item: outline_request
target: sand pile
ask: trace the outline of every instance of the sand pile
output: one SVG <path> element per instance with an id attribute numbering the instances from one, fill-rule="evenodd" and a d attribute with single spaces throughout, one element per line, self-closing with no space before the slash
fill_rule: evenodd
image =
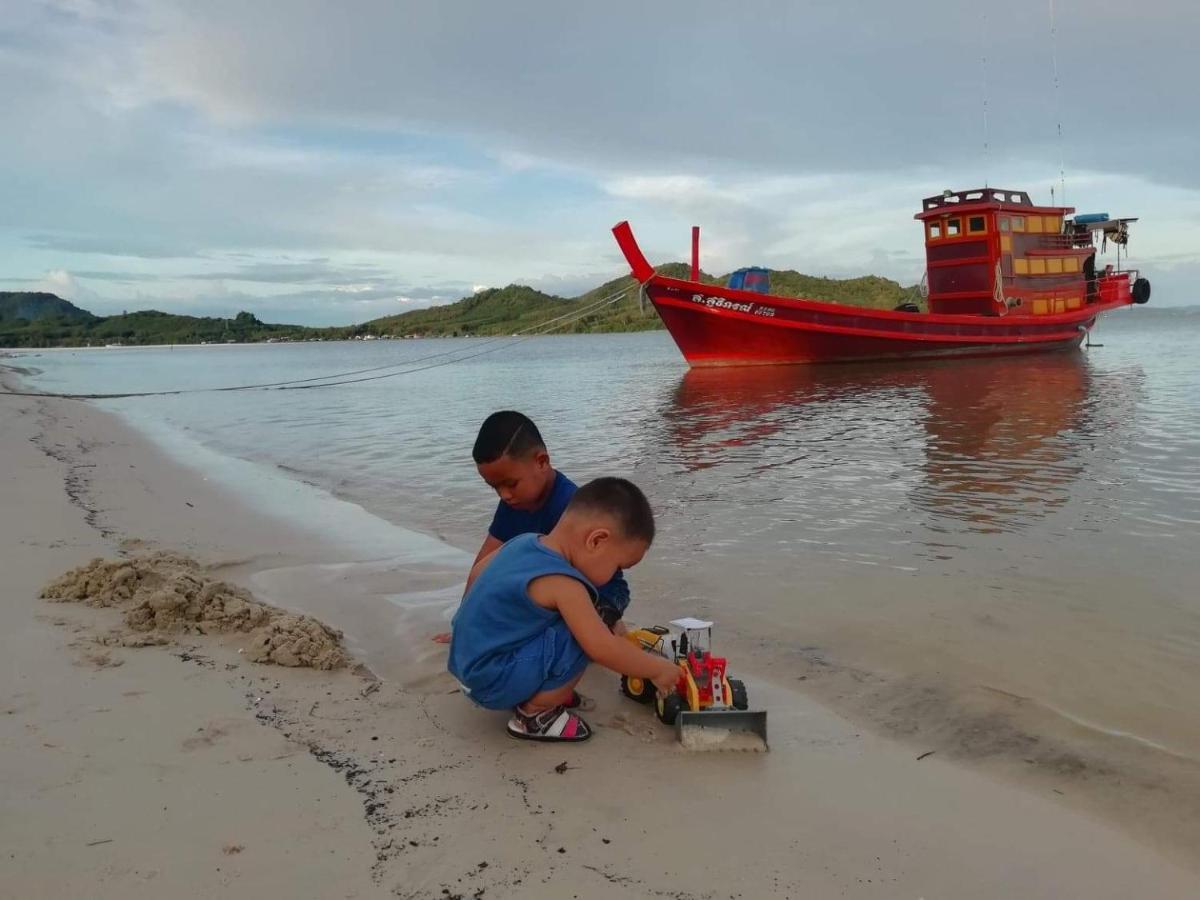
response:
<path id="1" fill-rule="evenodd" d="M 47 600 L 81 602 L 93 607 L 114 607 L 123 610 L 126 626 L 137 632 L 159 634 L 185 633 L 196 634 L 248 633 L 252 638 L 245 654 L 254 661 L 331 670 L 346 665 L 347 657 L 341 646 L 341 633 L 308 616 L 289 613 L 256 601 L 247 590 L 210 578 L 196 561 L 186 557 L 166 552 L 133 558 L 113 560 L 96 559 L 61 576 L 43 589 L 41 596 Z"/>

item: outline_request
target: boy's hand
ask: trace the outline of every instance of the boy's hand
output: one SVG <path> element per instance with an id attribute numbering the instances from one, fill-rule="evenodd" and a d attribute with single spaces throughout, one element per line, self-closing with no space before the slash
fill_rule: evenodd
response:
<path id="1" fill-rule="evenodd" d="M 666 696 L 674 692 L 680 676 L 679 665 L 663 658 L 661 668 L 650 678 L 661 696 Z"/>

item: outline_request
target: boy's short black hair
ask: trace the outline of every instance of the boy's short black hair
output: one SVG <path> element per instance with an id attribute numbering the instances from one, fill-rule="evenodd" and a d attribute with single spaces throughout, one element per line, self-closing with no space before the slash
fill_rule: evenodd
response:
<path id="1" fill-rule="evenodd" d="M 655 524 L 653 511 L 643 492 L 633 482 L 617 477 L 601 477 L 589 482 L 578 489 L 567 506 L 566 512 L 587 512 L 604 514 L 615 520 L 622 535 L 626 538 L 644 541 L 651 545 L 655 536 Z"/>
<path id="2" fill-rule="evenodd" d="M 520 459 L 534 451 L 546 449 L 545 444 L 535 424 L 528 417 L 517 411 L 505 410 L 490 414 L 481 426 L 471 454 L 476 464 L 492 463 L 505 455 Z"/>

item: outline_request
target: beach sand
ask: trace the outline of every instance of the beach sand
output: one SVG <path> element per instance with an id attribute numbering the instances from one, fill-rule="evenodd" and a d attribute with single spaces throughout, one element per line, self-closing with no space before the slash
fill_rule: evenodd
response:
<path id="1" fill-rule="evenodd" d="M 581 690 L 596 701 L 593 741 L 578 747 L 525 744 L 504 736 L 504 716 L 475 710 L 439 671 L 437 650 L 421 654 L 422 678 L 377 680 L 362 668 L 319 671 L 250 663 L 235 637 L 182 636 L 170 645 L 130 648 L 95 642 L 121 621 L 117 611 L 38 600 L 43 584 L 94 557 L 163 549 L 195 557 L 231 581 L 253 588 L 254 575 L 313 562 L 348 562 L 342 549 L 308 531 L 269 517 L 164 456 L 111 415 L 76 402 L 0 397 L 0 564 L 5 575 L 0 591 L 0 882 L 5 896 L 125 898 L 244 897 L 582 897 L 762 898 L 769 897 L 1163 897 L 1200 896 L 1200 873 L 1151 844 L 1068 805 L 1071 780 L 1022 787 L 867 732 L 793 690 L 751 681 L 752 700 L 770 709 L 771 753 L 686 753 L 646 710 L 617 695 L 615 675 L 590 671 Z"/>

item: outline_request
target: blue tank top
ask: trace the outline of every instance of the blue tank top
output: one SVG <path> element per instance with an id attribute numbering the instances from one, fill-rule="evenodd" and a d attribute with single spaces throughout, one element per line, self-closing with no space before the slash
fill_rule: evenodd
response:
<path id="1" fill-rule="evenodd" d="M 569 576 L 583 584 L 595 602 L 595 587 L 561 555 L 544 546 L 538 534 L 523 534 L 505 544 L 470 588 L 453 619 L 448 669 L 463 684 L 473 690 L 484 689 L 505 676 L 514 653 L 561 620 L 559 612 L 539 606 L 529 597 L 528 586 L 535 578 L 556 574 Z"/>

